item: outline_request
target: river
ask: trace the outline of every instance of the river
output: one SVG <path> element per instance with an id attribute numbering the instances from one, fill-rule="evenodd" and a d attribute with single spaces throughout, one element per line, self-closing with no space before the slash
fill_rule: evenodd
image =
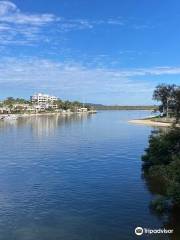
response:
<path id="1" fill-rule="evenodd" d="M 154 128 L 147 126 L 131 124 L 127 120 L 148 116 L 151 112 L 145 111 L 101 111 L 94 115 L 59 116 L 42 116 L 23 118 L 16 121 L 0 122 L 0 240 L 127 240 L 136 239 L 134 232 L 135 227 L 158 228 L 163 227 L 163 220 L 152 214 L 149 208 L 149 203 L 153 196 L 142 176 L 141 165 L 141 156 L 148 145 L 148 138 Z M 152 239 L 163 239 L 156 236 Z M 142 236 L 141 239 L 148 239 Z"/>

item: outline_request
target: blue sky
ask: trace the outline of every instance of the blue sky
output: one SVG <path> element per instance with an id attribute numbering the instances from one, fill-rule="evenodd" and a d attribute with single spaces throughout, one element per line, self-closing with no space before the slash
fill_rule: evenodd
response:
<path id="1" fill-rule="evenodd" d="M 172 1 L 154 0 L 148 1 L 128 0 L 124 1 L 118 0 L 48 0 L 24 0 L 4 1 L 0 0 L 0 99 L 10 96 L 27 98 L 35 92 L 43 92 L 56 95 L 63 99 L 78 100 L 86 102 L 127 105 L 152 104 L 152 93 L 155 86 L 160 83 L 171 83 L 180 84 L 180 64 L 179 60 L 180 50 L 180 33 L 179 29 L 180 15 L 180 2 L 176 0 Z"/>

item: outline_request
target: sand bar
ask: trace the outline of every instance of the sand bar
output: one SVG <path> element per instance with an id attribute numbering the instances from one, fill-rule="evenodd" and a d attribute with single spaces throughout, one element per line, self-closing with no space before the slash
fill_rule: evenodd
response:
<path id="1" fill-rule="evenodd" d="M 132 120 L 128 121 L 129 123 L 140 124 L 152 126 L 157 126 L 162 127 L 160 126 L 165 127 L 171 127 L 172 125 L 172 123 L 159 122 L 150 120 L 151 119 L 135 119 L 137 120 Z"/>

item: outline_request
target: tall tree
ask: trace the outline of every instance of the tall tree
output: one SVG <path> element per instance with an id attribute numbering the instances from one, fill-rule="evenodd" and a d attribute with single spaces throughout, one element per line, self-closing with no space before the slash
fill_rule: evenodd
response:
<path id="1" fill-rule="evenodd" d="M 167 117 L 168 113 L 168 109 L 169 107 L 172 103 L 175 93 L 176 85 L 172 85 L 160 84 L 162 85 L 158 85 L 155 90 L 153 94 L 153 99 L 161 102 L 160 109 L 159 107 L 160 112 L 163 112 Z"/>
<path id="2" fill-rule="evenodd" d="M 174 102 L 175 106 L 174 111 L 176 119 L 176 123 L 178 123 L 180 119 L 180 87 L 177 87 L 177 88 L 174 95 Z"/>

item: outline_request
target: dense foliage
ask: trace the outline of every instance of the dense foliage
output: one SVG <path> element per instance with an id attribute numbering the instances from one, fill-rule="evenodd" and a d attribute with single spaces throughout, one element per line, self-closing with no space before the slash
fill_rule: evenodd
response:
<path id="1" fill-rule="evenodd" d="M 60 99 L 59 100 L 55 102 L 58 106 L 59 109 L 63 109 L 65 110 L 70 109 L 74 111 L 75 111 L 79 108 L 85 107 L 89 109 L 91 108 L 88 104 L 84 104 L 80 102 L 76 101 L 73 101 L 73 102 L 66 100 L 68 101 L 64 101 Z"/>
<path id="2" fill-rule="evenodd" d="M 174 204 L 180 205 L 180 128 L 174 128 L 166 132 L 156 132 L 151 135 L 149 141 L 149 147 L 145 150 L 145 154 L 142 158 L 143 162 L 143 168 L 146 176 L 148 176 L 161 179 L 162 186 L 164 184 L 165 190 L 164 197 L 171 199 Z"/>
<path id="3" fill-rule="evenodd" d="M 6 105 L 10 106 L 14 104 L 28 104 L 31 102 L 22 98 L 17 98 L 9 97 L 7 98 L 3 101 L 4 106 L 5 105 Z"/>

